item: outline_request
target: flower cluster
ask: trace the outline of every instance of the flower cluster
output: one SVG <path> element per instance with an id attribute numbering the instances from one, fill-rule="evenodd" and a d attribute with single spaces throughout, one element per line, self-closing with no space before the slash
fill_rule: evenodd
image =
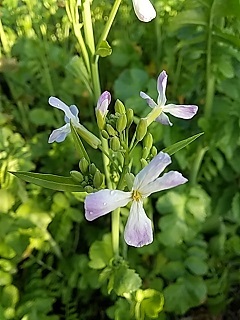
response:
<path id="1" fill-rule="evenodd" d="M 140 247 L 149 244 L 153 241 L 153 232 L 151 220 L 147 216 L 143 206 L 145 198 L 156 192 L 169 189 L 180 185 L 186 183 L 187 179 L 180 173 L 176 171 L 170 171 L 166 173 L 161 177 L 158 177 L 171 162 L 171 158 L 167 153 L 159 152 L 135 177 L 131 191 L 103 189 L 87 195 L 85 201 L 85 216 L 88 221 L 94 220 L 114 210 L 125 206 L 131 201 L 130 213 L 125 227 L 124 238 L 127 244 L 136 247 Z M 198 107 L 195 105 L 184 105 L 166 104 L 166 97 L 167 75 L 165 71 L 162 71 L 157 80 L 158 99 L 156 104 L 145 92 L 140 92 L 140 95 L 152 109 L 157 111 L 152 119 L 165 125 L 172 125 L 166 112 L 176 117 L 184 119 L 190 119 L 197 113 Z M 56 141 L 61 143 L 71 131 L 70 122 L 77 129 L 80 135 L 84 133 L 84 139 L 91 145 L 96 148 L 100 145 L 99 139 L 89 132 L 80 124 L 78 116 L 78 108 L 74 105 L 68 106 L 58 99 L 54 97 L 50 97 L 49 104 L 64 111 L 66 124 L 62 127 L 53 131 L 49 138 L 49 143 Z M 111 101 L 111 94 L 106 91 L 100 96 L 95 110 L 99 129 L 103 130 L 106 120 L 109 105 Z M 123 113 L 124 122 L 126 125 L 126 120 Z"/>

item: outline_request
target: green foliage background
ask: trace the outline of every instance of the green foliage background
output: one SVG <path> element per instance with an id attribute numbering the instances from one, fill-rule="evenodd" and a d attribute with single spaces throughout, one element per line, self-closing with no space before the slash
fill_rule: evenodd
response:
<path id="1" fill-rule="evenodd" d="M 134 309 L 138 304 L 142 319 L 180 319 L 185 315 L 194 315 L 196 310 L 206 313 L 230 315 L 239 312 L 232 307 L 239 304 L 240 276 L 240 129 L 240 19 L 240 3 L 236 0 L 155 0 L 157 18 L 148 24 L 140 23 L 135 16 L 130 1 L 123 1 L 108 40 L 113 50 L 112 54 L 100 61 L 101 81 L 103 90 L 110 90 L 115 100 L 120 99 L 140 117 L 146 114 L 146 104 L 139 96 L 140 89 L 153 97 L 156 93 L 156 79 L 160 71 L 164 69 L 169 73 L 168 101 L 199 105 L 199 113 L 191 122 L 175 119 L 173 128 L 164 128 L 156 123 L 150 128 L 159 150 L 201 131 L 206 132 L 199 140 L 174 155 L 174 165 L 189 179 L 189 183 L 173 191 L 157 194 L 147 205 L 148 214 L 153 216 L 155 228 L 155 239 L 152 245 L 139 249 L 129 248 L 128 252 L 129 270 L 122 266 L 122 274 L 135 280 L 130 283 L 133 289 L 138 287 L 140 281 L 134 273 L 134 268 L 143 279 L 142 288 L 135 297 L 135 302 L 129 303 L 128 297 L 116 297 L 104 280 L 107 272 L 109 245 L 109 216 L 92 223 L 85 221 L 81 196 L 66 192 L 57 192 L 25 183 L 13 177 L 7 171 L 32 171 L 65 175 L 72 169 L 77 169 L 77 156 L 69 138 L 64 143 L 49 145 L 47 139 L 52 129 L 62 125 L 62 116 L 47 104 L 49 95 L 57 96 L 68 104 L 75 104 L 79 107 L 82 120 L 87 127 L 94 131 L 94 109 L 89 98 L 80 61 L 77 55 L 78 45 L 65 11 L 65 2 L 60 0 L 24 0 L 3 0 L 0 5 L 0 38 L 1 42 L 0 69 L 0 304 L 0 319 L 44 320 L 105 319 L 134 319 Z M 93 0 L 92 11 L 97 38 L 102 30 L 112 4 L 104 1 Z M 158 292 L 163 292 L 165 301 L 162 313 L 158 314 L 157 307 L 162 298 Z M 125 293 L 120 284 L 115 283 L 119 296 Z"/>

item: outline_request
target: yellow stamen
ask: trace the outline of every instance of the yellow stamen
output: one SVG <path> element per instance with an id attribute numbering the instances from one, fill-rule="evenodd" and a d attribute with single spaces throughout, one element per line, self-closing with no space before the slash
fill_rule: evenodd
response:
<path id="1" fill-rule="evenodd" d="M 133 190 L 132 195 L 132 199 L 136 201 L 140 201 L 142 198 L 141 193 L 137 190 Z"/>

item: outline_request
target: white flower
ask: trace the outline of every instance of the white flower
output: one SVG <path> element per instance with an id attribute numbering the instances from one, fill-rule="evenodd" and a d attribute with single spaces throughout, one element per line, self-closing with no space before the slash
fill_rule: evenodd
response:
<path id="1" fill-rule="evenodd" d="M 124 237 L 127 244 L 132 246 L 139 247 L 149 244 L 153 241 L 153 234 L 151 221 L 146 214 L 143 207 L 143 199 L 147 197 L 151 194 L 159 191 L 169 189 L 187 182 L 187 179 L 182 176 L 182 174 L 176 171 L 171 171 L 158 178 L 160 174 L 171 162 L 170 156 L 166 153 L 161 152 L 153 158 L 148 165 L 137 174 L 134 181 L 132 191 L 128 192 L 117 190 L 113 190 L 105 189 L 88 195 L 85 200 L 85 216 L 87 220 L 91 221 L 112 211 L 120 207 L 125 207 L 131 200 L 132 202 L 128 219 L 124 233 Z"/>
<path id="2" fill-rule="evenodd" d="M 156 12 L 152 4 L 149 0 L 132 0 L 135 13 L 139 20 L 143 22 L 149 22 L 155 18 L 156 16 Z"/>

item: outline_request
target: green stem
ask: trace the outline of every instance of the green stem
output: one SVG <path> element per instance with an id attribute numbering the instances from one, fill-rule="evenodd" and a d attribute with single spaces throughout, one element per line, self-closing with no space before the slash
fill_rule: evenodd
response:
<path id="1" fill-rule="evenodd" d="M 204 112 L 205 117 L 208 118 L 211 116 L 212 107 L 214 94 L 215 82 L 215 78 L 212 71 L 212 32 L 213 22 L 214 8 L 215 0 L 213 0 L 209 15 L 208 30 L 207 46 L 206 67 L 206 100 Z"/>
<path id="2" fill-rule="evenodd" d="M 100 37 L 98 42 L 97 47 L 98 48 L 103 40 L 106 40 L 112 25 L 118 10 L 121 3 L 121 0 L 115 0 L 114 5 L 113 3 L 112 9 L 109 16 L 108 21 L 107 21 L 103 31 Z"/>
<path id="3" fill-rule="evenodd" d="M 205 154 L 208 149 L 208 147 L 202 147 L 204 148 L 199 147 L 195 160 L 193 164 L 193 166 L 190 178 L 190 184 L 193 186 L 197 184 L 197 177 L 202 161 Z"/>
<path id="4" fill-rule="evenodd" d="M 119 256 L 119 234 L 120 216 L 120 208 L 118 208 L 113 211 L 111 216 L 112 218 L 112 244 L 114 256 L 117 257 Z"/>

